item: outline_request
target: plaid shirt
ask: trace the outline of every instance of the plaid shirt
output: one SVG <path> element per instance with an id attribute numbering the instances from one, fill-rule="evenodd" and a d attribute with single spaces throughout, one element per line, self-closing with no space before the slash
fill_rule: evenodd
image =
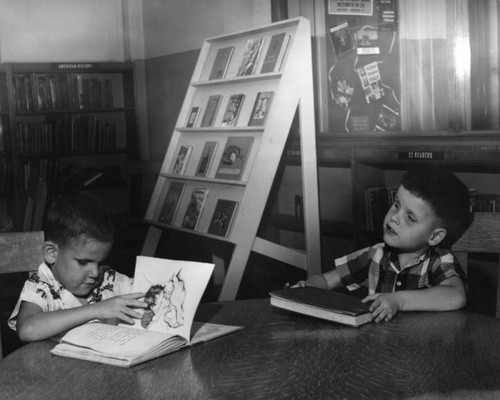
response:
<path id="1" fill-rule="evenodd" d="M 412 290 L 430 287 L 438 285 L 445 280 L 456 275 L 465 281 L 465 276 L 456 258 L 449 250 L 440 247 L 431 248 L 414 263 L 402 269 L 398 260 L 397 253 L 383 243 L 380 243 L 355 252 L 335 260 L 335 264 L 343 284 L 350 291 L 367 288 L 368 294 L 381 293 L 387 293 L 402 290 Z"/>

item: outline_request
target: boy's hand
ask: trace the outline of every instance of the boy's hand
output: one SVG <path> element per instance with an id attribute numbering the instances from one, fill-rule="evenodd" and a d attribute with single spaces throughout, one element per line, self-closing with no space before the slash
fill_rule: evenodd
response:
<path id="1" fill-rule="evenodd" d="M 137 299 L 144 297 L 145 293 L 130 293 L 132 294 L 123 295 L 110 298 L 100 302 L 95 303 L 93 306 L 96 314 L 96 318 L 100 320 L 104 320 L 117 319 L 129 324 L 134 324 L 134 318 L 136 319 L 141 318 L 141 314 L 133 309 L 136 308 L 146 308 L 148 304 Z"/>
<path id="2" fill-rule="evenodd" d="M 401 307 L 399 303 L 398 299 L 395 293 L 389 293 L 385 294 L 376 294 L 370 295 L 364 298 L 361 302 L 366 303 L 372 300 L 372 304 L 370 306 L 370 320 L 377 323 L 383 321 L 389 321 L 400 311 Z"/>
<path id="3" fill-rule="evenodd" d="M 291 285 L 288 283 L 285 284 L 284 288 L 286 289 L 293 288 L 297 288 L 306 287 L 306 282 L 303 280 L 301 280 L 299 281 L 293 285 Z"/>
<path id="4" fill-rule="evenodd" d="M 299 288 L 308 286 L 328 290 L 328 284 L 325 278 L 322 274 L 318 274 L 320 275 L 314 275 L 306 280 L 304 281 L 305 280 L 298 281 L 295 285 L 291 286 L 289 285 L 285 285 L 285 288 Z"/>

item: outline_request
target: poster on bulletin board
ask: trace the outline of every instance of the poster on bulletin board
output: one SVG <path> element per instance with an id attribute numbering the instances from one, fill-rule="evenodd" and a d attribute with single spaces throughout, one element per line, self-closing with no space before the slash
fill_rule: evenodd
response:
<path id="1" fill-rule="evenodd" d="M 328 121 L 330 133 L 397 131 L 401 129 L 400 106 L 400 70 L 398 36 L 397 0 L 361 0 L 355 1 L 325 0 L 325 14 L 328 99 Z"/>

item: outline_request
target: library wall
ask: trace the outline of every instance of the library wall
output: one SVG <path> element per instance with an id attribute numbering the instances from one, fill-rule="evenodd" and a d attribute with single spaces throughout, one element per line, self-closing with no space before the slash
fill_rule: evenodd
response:
<path id="1" fill-rule="evenodd" d="M 164 156 L 180 110 L 193 72 L 199 53 L 199 49 L 175 54 L 152 58 L 145 61 L 146 87 L 148 99 L 148 107 L 147 114 L 148 128 L 150 132 L 149 139 L 149 157 L 153 160 L 162 160 Z"/>
<path id="2" fill-rule="evenodd" d="M 76 0 L 45 0 L 41 2 L 37 0 L 0 0 L 0 62 L 41 62 L 64 61 L 68 62 L 87 61 L 124 61 L 123 9 L 121 0 L 88 0 L 84 1 Z"/>
<path id="3" fill-rule="evenodd" d="M 163 158 L 176 122 L 201 46 L 205 38 L 226 34 L 268 24 L 271 20 L 270 0 L 213 0 L 209 2 L 201 2 L 197 0 L 171 0 L 167 2 L 143 1 L 145 68 L 146 79 L 149 152 L 149 158 L 155 160 Z"/>
<path id="4" fill-rule="evenodd" d="M 189 0 L 171 0 L 167 1 L 143 1 L 144 24 L 145 49 L 146 59 L 193 50 L 200 48 L 205 38 L 243 30 L 267 24 L 271 22 L 270 0 L 213 0 L 209 1 Z"/>

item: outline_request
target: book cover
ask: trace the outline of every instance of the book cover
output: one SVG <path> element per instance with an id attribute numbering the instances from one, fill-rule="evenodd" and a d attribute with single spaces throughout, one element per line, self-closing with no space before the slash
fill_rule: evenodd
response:
<path id="1" fill-rule="evenodd" d="M 285 58 L 291 39 L 291 35 L 287 34 L 284 38 L 278 58 L 276 64 L 275 71 L 280 71 L 282 68 Z"/>
<path id="2" fill-rule="evenodd" d="M 398 31 L 398 2 L 395 0 L 384 0 L 376 3 L 376 7 L 377 5 L 378 24 L 377 23 L 378 28 L 384 31 Z"/>
<path id="3" fill-rule="evenodd" d="M 237 201 L 223 199 L 219 199 L 217 203 L 209 226 L 208 233 L 224 237 L 227 237 L 234 216 L 238 205 Z"/>
<path id="4" fill-rule="evenodd" d="M 399 188 L 399 186 L 391 186 L 387 188 L 389 199 L 389 207 L 392 206 L 396 199 L 397 192 Z"/>
<path id="5" fill-rule="evenodd" d="M 373 62 L 357 69 L 356 70 L 360 79 L 367 103 L 370 103 L 377 100 L 381 99 L 384 95 L 384 88 L 381 81 L 381 77 L 377 62 Z"/>
<path id="6" fill-rule="evenodd" d="M 203 118 L 201 122 L 201 127 L 208 127 L 212 126 L 215 120 L 216 116 L 222 97 L 222 95 L 213 95 L 209 97 Z"/>
<path id="7" fill-rule="evenodd" d="M 334 100 L 334 104 L 345 110 L 347 110 L 350 106 L 354 91 L 354 84 L 347 79 L 339 76 L 334 77 L 334 87 L 332 95 Z"/>
<path id="8" fill-rule="evenodd" d="M 186 127 L 194 127 L 195 124 L 197 119 L 200 112 L 200 107 L 194 106 L 196 107 L 192 107 L 190 112 L 188 116 L 188 119 L 186 123 Z"/>
<path id="9" fill-rule="evenodd" d="M 233 332 L 242 328 L 238 326 L 227 326 L 216 324 L 195 323 L 193 319 L 197 308 L 213 271 L 214 265 L 206 263 L 163 259 L 154 257 L 138 256 L 137 259 L 132 292 L 145 292 L 144 300 L 148 305 L 142 312 L 141 318 L 136 320 L 134 325 L 113 325 L 101 323 L 88 323 L 72 329 L 64 335 L 59 344 L 55 346 L 51 353 L 59 356 L 87 360 L 122 367 L 129 367 L 154 358 L 176 351 L 182 348 Z"/>
<path id="10" fill-rule="evenodd" d="M 398 130 L 400 126 L 399 122 L 400 120 L 399 112 L 383 103 L 376 123 L 376 128 L 381 131 L 391 131 Z"/>
<path id="11" fill-rule="evenodd" d="M 257 95 L 248 125 L 251 126 L 260 126 L 264 125 L 267 116 L 270 108 L 274 93 L 275 92 L 259 92 Z"/>
<path id="12" fill-rule="evenodd" d="M 263 62 L 262 67 L 260 73 L 267 73 L 274 72 L 283 43 L 286 33 L 282 32 L 284 33 L 279 33 L 272 36 Z"/>
<path id="13" fill-rule="evenodd" d="M 186 210 L 182 223 L 182 227 L 188 229 L 195 230 L 197 226 L 202 212 L 205 204 L 208 193 L 208 189 L 204 188 L 194 188 L 191 194 L 191 198 Z"/>
<path id="14" fill-rule="evenodd" d="M 344 22 L 340 24 L 329 28 L 328 30 L 331 43 L 333 51 L 337 58 L 343 55 L 348 54 L 355 49 L 355 43 L 353 39 L 351 31 L 350 31 L 348 22 Z"/>
<path id="15" fill-rule="evenodd" d="M 167 224 L 171 224 L 173 221 L 177 212 L 185 187 L 185 184 L 182 182 L 172 182 L 169 187 L 158 219 L 159 222 Z"/>
<path id="16" fill-rule="evenodd" d="M 264 41 L 264 36 L 259 38 L 248 39 L 245 46 L 244 53 L 240 65 L 238 69 L 237 76 L 244 76 L 251 75 L 255 73 L 258 62 L 263 45 Z"/>
<path id="17" fill-rule="evenodd" d="M 178 152 L 177 156 L 171 169 L 171 173 L 174 174 L 183 175 L 186 169 L 188 162 L 190 156 L 192 151 L 192 146 L 181 145 Z"/>
<path id="18" fill-rule="evenodd" d="M 387 187 L 381 186 L 383 187 L 371 187 L 365 189 L 366 195 L 365 197 L 367 202 L 365 206 L 367 213 L 368 221 L 367 228 L 371 231 L 378 232 L 382 231 L 384 218 L 391 204 L 389 203 L 390 199 L 390 194 Z"/>
<path id="19" fill-rule="evenodd" d="M 364 27 L 362 30 L 358 30 L 355 34 L 356 42 L 356 53 L 359 55 L 380 55 L 380 49 L 378 33 L 378 29 L 368 27 Z"/>
<path id="20" fill-rule="evenodd" d="M 237 180 L 241 179 L 254 139 L 253 137 L 229 137 L 223 152 L 216 174 L 215 178 L 220 179 L 226 179 Z"/>
<path id="21" fill-rule="evenodd" d="M 369 304 L 361 302 L 361 298 L 351 295 L 329 290 L 324 290 L 312 287 L 305 287 L 303 288 L 283 289 L 270 292 L 270 299 L 271 305 L 280 308 L 302 314 L 343 324 L 357 327 L 369 322 L 370 313 L 369 310 Z"/>
<path id="22" fill-rule="evenodd" d="M 205 144 L 201 154 L 200 160 L 196 169 L 195 176 L 201 177 L 205 177 L 208 173 L 212 164 L 218 144 L 218 141 L 207 141 Z"/>
<path id="23" fill-rule="evenodd" d="M 235 94 L 230 96 L 222 121 L 221 126 L 225 127 L 229 127 L 236 126 L 239 114 L 240 113 L 245 96 L 244 94 Z"/>
<path id="24" fill-rule="evenodd" d="M 224 78 L 227 71 L 234 49 L 231 45 L 230 47 L 221 48 L 217 51 L 213 65 L 209 76 L 209 80 L 222 79 Z"/>

